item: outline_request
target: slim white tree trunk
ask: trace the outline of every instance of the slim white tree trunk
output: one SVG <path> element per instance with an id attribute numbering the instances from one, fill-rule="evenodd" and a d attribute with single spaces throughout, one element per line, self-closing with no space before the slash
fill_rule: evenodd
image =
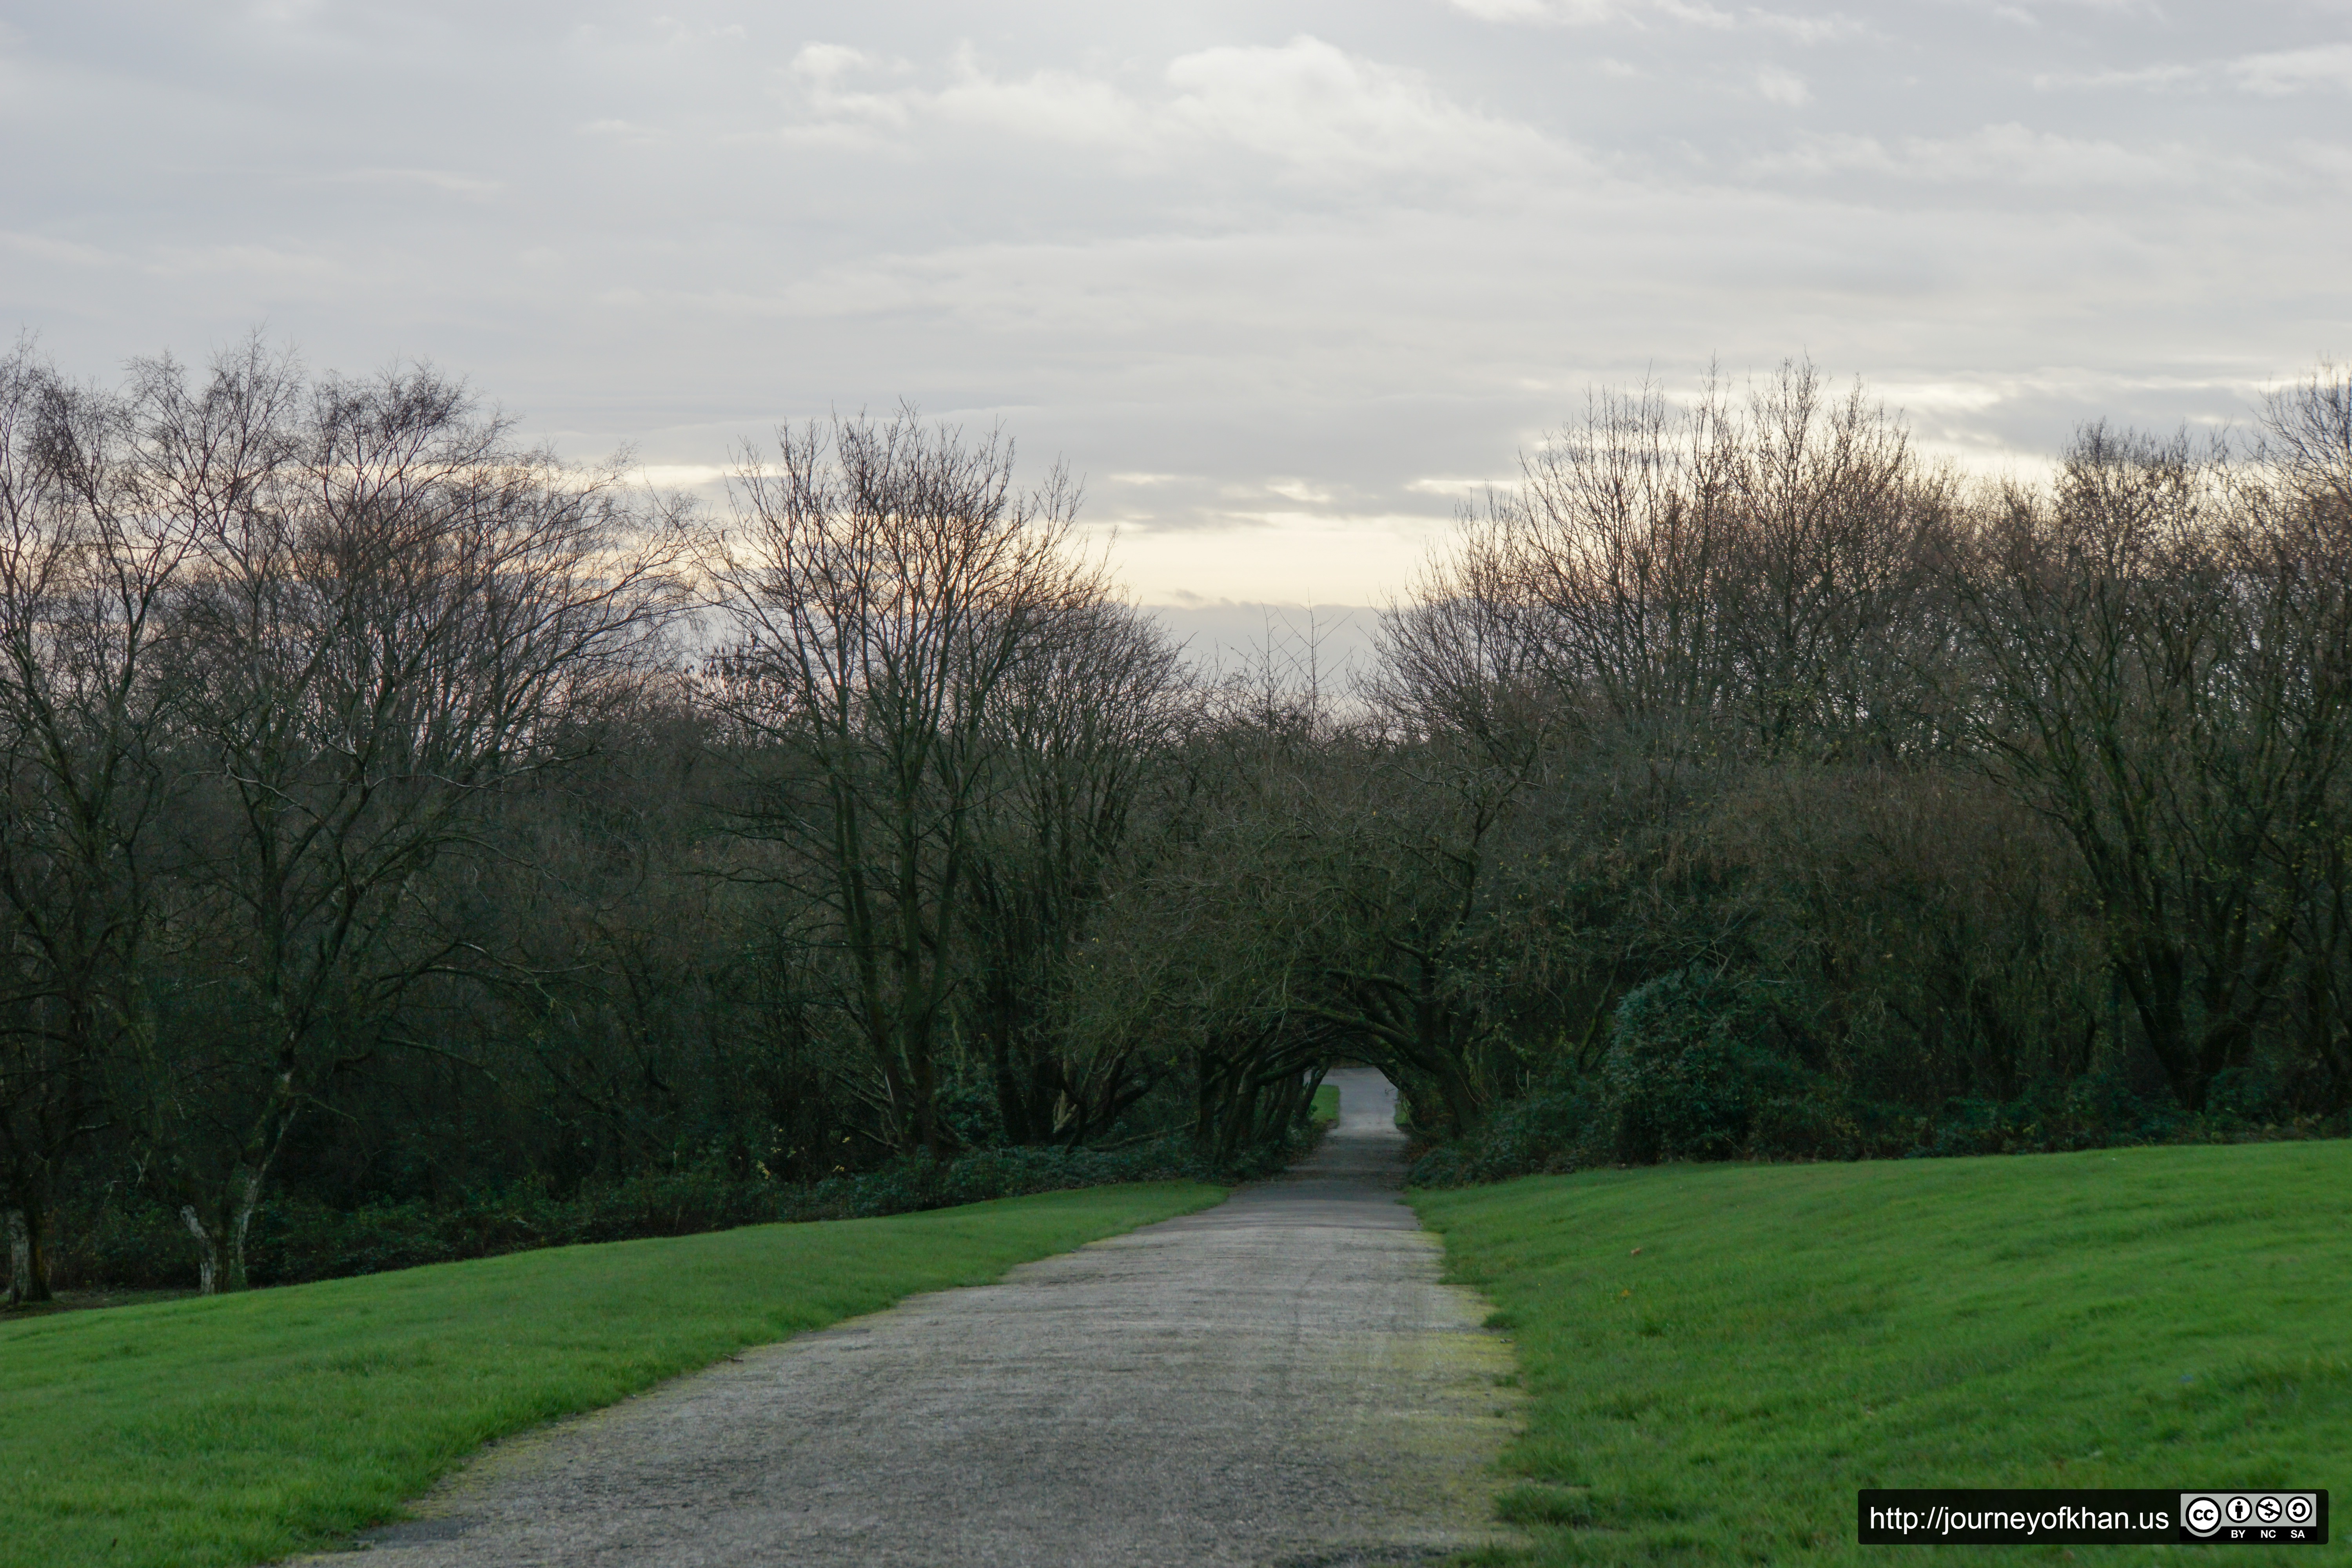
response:
<path id="1" fill-rule="evenodd" d="M 231 1288 L 239 1291 L 247 1288 L 249 1282 L 247 1269 L 246 1246 L 250 1226 L 262 1193 L 267 1169 L 247 1173 L 230 1225 L 227 1247 Z"/>
<path id="2" fill-rule="evenodd" d="M 181 1219 L 197 1244 L 199 1267 L 199 1293 L 207 1296 L 217 1293 L 219 1279 L 219 1251 L 217 1240 L 206 1230 L 194 1205 L 185 1205 L 181 1211 Z"/>

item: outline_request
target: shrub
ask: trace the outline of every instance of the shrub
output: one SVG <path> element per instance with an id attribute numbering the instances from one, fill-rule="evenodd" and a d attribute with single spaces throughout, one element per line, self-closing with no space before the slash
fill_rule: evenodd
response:
<path id="1" fill-rule="evenodd" d="M 1180 1133 L 1110 1150 L 1012 1146 L 976 1150 L 950 1161 L 903 1156 L 877 1170 L 800 1186 L 732 1177 L 720 1161 L 583 1187 L 566 1198 L 524 1188 L 470 1194 L 438 1206 L 420 1200 L 341 1210 L 295 1194 L 273 1197 L 257 1211 L 247 1247 L 249 1276 L 257 1285 L 297 1283 L 563 1245 L 705 1232 L 759 1223 L 884 1215 L 1071 1188 L 1171 1179 L 1253 1180 L 1276 1173 L 1296 1156 L 1308 1134 L 1255 1151 L 1232 1165 L 1213 1169 Z M 61 1287 L 186 1288 L 195 1284 L 192 1250 L 177 1222 L 163 1205 L 135 1193 L 64 1219 L 56 1282 Z"/>
<path id="2" fill-rule="evenodd" d="M 1602 1164 L 1672 1159 L 1853 1159 L 2048 1152 L 2138 1144 L 2347 1136 L 2352 1130 L 2347 1116 L 2296 1115 L 2284 1106 L 2277 1079 L 2255 1068 L 2218 1081 L 2207 1110 L 2192 1117 L 2166 1097 L 2136 1091 L 2127 1074 L 2110 1067 L 2073 1079 L 2038 1079 L 2010 1100 L 1956 1096 L 1931 1111 L 1864 1099 L 1843 1083 L 1795 1062 L 1795 1035 L 1769 988 L 1684 972 L 1628 995 L 1602 1068 L 1585 1080 L 1554 1079 L 1498 1110 L 1479 1132 L 1426 1152 L 1411 1170 L 1409 1185 L 1444 1188 Z"/>
<path id="3" fill-rule="evenodd" d="M 1759 1123 L 1781 1138 L 1818 1132 L 1822 1121 L 1799 1104 L 1811 1087 L 1809 1075 L 1785 1055 L 1793 1036 L 1766 986 L 1752 979 L 1729 980 L 1695 966 L 1655 978 L 1625 996 L 1616 1010 L 1611 1045 L 1599 1073 L 1614 1157 L 1628 1163 L 1645 1163 L 1666 1159 L 1720 1160 L 1747 1152 Z"/>
<path id="4" fill-rule="evenodd" d="M 2127 1144 L 2174 1142 L 2222 1131 L 2221 1122 L 2187 1118 L 2170 1100 L 2154 1101 L 2135 1093 L 2122 1075 L 2113 1071 L 2097 1071 L 2070 1081 L 2047 1077 L 2031 1083 L 2014 1099 L 2000 1101 L 1979 1097 L 1956 1097 L 1920 1122 L 1913 1153 L 1934 1156 L 2065 1151 Z"/>
<path id="5" fill-rule="evenodd" d="M 1590 1079 L 1556 1078 L 1498 1110 L 1475 1135 L 1433 1148 L 1413 1165 L 1409 1185 L 1443 1187 L 1570 1170 L 1580 1164 L 1760 1156 L 1855 1157 L 1867 1142 L 1855 1115 L 1835 1101 L 1824 1081 L 1790 1060 L 1796 1037 L 1767 985 L 1753 979 L 1727 980 L 1694 967 L 1667 974 L 1629 993 L 1616 1010 L 1609 1051 Z"/>
<path id="6" fill-rule="evenodd" d="M 1407 1177 L 1408 1186 L 1447 1187 L 1499 1181 L 1531 1173 L 1562 1173 L 1589 1160 L 1583 1150 L 1600 1119 L 1600 1110 L 1588 1089 L 1571 1080 L 1549 1085 L 1502 1108 L 1475 1136 L 1440 1145 L 1417 1160 Z"/>

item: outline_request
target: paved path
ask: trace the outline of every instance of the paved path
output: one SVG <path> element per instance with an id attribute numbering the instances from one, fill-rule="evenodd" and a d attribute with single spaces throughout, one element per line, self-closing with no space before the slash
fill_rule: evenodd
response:
<path id="1" fill-rule="evenodd" d="M 373 1533 L 387 1568 L 539 1564 L 866 1568 L 1028 1564 L 1094 1568 L 1412 1563 L 1493 1537 L 1486 1463 L 1510 1429 L 1509 1357 L 1472 1294 L 1438 1283 L 1439 1247 L 1393 1195 L 1402 1161 L 1390 1085 L 1370 1069 L 1341 1069 L 1343 1124 L 1287 1179 L 1239 1191 L 1225 1205 L 1018 1268 L 999 1284 L 913 1298 L 895 1309 L 755 1351 L 604 1411 L 498 1446 L 418 1506 L 419 1521 Z"/>

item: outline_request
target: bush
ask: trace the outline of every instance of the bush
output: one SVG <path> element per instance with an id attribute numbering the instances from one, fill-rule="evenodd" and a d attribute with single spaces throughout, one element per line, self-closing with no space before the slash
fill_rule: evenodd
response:
<path id="1" fill-rule="evenodd" d="M 1598 1071 L 1586 1079 L 1556 1079 L 1498 1110 L 1475 1135 L 1434 1148 L 1413 1165 L 1407 1184 L 1425 1187 L 1454 1186 L 1601 1163 L 1648 1163 L 1669 1159 L 1719 1160 L 1740 1156 L 1855 1157 L 1865 1141 L 1856 1118 L 1825 1095 L 1826 1084 L 1790 1059 L 1797 1037 L 1766 984 L 1753 979 L 1728 980 L 1695 967 L 1659 977 L 1627 994 L 1615 1012 L 1610 1047 Z"/>
<path id="2" fill-rule="evenodd" d="M 1502 1108 L 1476 1135 L 1438 1146 L 1419 1159 L 1407 1175 L 1408 1186 L 1447 1187 L 1495 1182 L 1532 1173 L 1563 1173 L 1590 1160 L 1583 1150 L 1600 1119 L 1600 1109 L 1585 1086 L 1571 1081 L 1553 1084 Z"/>
<path id="3" fill-rule="evenodd" d="M 902 1156 L 874 1172 L 829 1178 L 810 1187 L 789 1190 L 782 1195 L 777 1217 L 795 1220 L 871 1216 L 909 1212 L 1050 1191 L 1142 1181 L 1207 1178 L 1211 1173 L 1181 1135 L 1171 1135 L 1118 1151 L 1011 1145 L 974 1151 L 943 1163 L 924 1155 Z"/>
<path id="4" fill-rule="evenodd" d="M 2205 1111 L 2190 1116 L 2165 1095 L 2148 1096 L 2113 1066 L 2069 1079 L 2052 1076 L 2030 1083 L 2013 1100 L 1955 1097 L 1931 1111 L 1869 1100 L 1796 1059 L 1801 1039 L 1773 987 L 1753 979 L 1730 980 L 1685 969 L 1630 993 L 1617 1010 L 1609 1049 L 1599 1070 L 1584 1079 L 1555 1079 L 1499 1110 L 1477 1133 L 1426 1152 L 1412 1166 L 1409 1185 L 1446 1188 L 1601 1164 L 1738 1158 L 1799 1160 L 1954 1156 L 2061 1152 L 2122 1145 L 2347 1136 L 2352 1119 L 2295 1114 L 2277 1075 L 2258 1063 L 2218 1079 Z"/>
<path id="5" fill-rule="evenodd" d="M 1811 1077 L 1784 1055 L 1793 1036 L 1765 985 L 1752 979 L 1730 980 L 1695 966 L 1659 977 L 1630 993 L 1616 1008 L 1611 1045 L 1599 1072 L 1614 1156 L 1626 1163 L 1646 1163 L 1667 1159 L 1719 1160 L 1748 1152 L 1759 1124 L 1781 1138 L 1818 1136 L 1822 1120 L 1801 1107 Z"/>
<path id="6" fill-rule="evenodd" d="M 2176 1141 L 2220 1131 L 2220 1125 L 2188 1118 L 2169 1100 L 2151 1100 L 2136 1094 L 2121 1074 L 2101 1070 L 2069 1082 L 2053 1078 L 2035 1080 L 2014 1099 L 2003 1101 L 1976 1097 L 1956 1097 L 1921 1122 L 1913 1153 L 1929 1156 L 2051 1152 Z"/>
<path id="7" fill-rule="evenodd" d="M 750 1224 L 885 1215 L 1051 1191 L 1157 1180 L 1253 1180 L 1276 1173 L 1294 1158 L 1308 1133 L 1255 1152 L 1232 1166 L 1213 1169 L 1179 1133 L 1113 1150 L 1021 1147 L 982 1148 L 945 1163 L 924 1156 L 899 1157 L 880 1169 L 802 1186 L 732 1177 L 720 1161 L 591 1186 L 563 1199 L 525 1188 L 470 1194 L 438 1206 L 420 1200 L 341 1210 L 296 1194 L 271 1198 L 257 1211 L 247 1246 L 248 1276 L 255 1285 L 290 1284 L 563 1245 L 706 1232 Z M 160 1203 L 131 1194 L 88 1213 L 63 1215 L 55 1282 L 62 1288 L 191 1288 L 196 1283 L 193 1249 L 175 1218 Z"/>

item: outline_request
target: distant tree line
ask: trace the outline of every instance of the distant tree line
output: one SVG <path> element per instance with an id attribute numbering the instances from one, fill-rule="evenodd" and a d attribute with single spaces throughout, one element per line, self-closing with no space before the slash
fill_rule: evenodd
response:
<path id="1" fill-rule="evenodd" d="M 272 1279 L 545 1240 L 807 1213 L 807 1194 L 881 1182 L 904 1204 L 976 1195 L 975 1182 L 1230 1168 L 1288 1146 L 1329 1063 L 1370 1061 L 1404 1087 L 1432 1181 L 1613 1160 L 2055 1147 L 2126 1138 L 2336 1129 L 2352 1095 L 2346 751 L 2352 743 L 2352 381 L 2324 375 L 2279 396 L 2242 447 L 2085 427 L 2049 483 L 1973 484 L 1915 454 L 1900 421 L 1798 364 L 1744 392 L 1601 394 L 1476 513 L 1383 626 L 1374 668 L 1341 687 L 1316 668 L 1314 640 L 1273 638 L 1252 670 L 1202 674 L 1080 544 L 1068 479 L 1017 485 L 1010 444 L 898 415 L 789 427 L 740 458 L 725 519 L 557 460 L 432 370 L 318 379 L 254 342 L 199 374 L 157 360 L 110 388 L 71 384 L 23 348 L 0 364 L 0 1189 L 20 1297 L 64 1275 L 229 1289 Z M 333 1231 L 340 1262 L 285 1263 L 289 1237 Z M 350 1238 L 433 1226 L 438 1251 Z"/>
<path id="2" fill-rule="evenodd" d="M 2275 396 L 2243 445 L 2084 426 L 2047 482 L 1971 483 L 1915 453 L 1898 419 L 1794 364 L 1738 397 L 1719 385 L 1685 408 L 1650 392 L 1603 395 L 1528 460 L 1524 483 L 1465 523 L 1454 551 L 1390 622 L 1374 695 L 1380 763 L 1356 776 L 1421 802 L 1409 815 L 1370 799 L 1327 829 L 1333 842 L 1391 821 L 1395 842 L 1355 856 L 1347 895 L 1371 916 L 1325 1004 L 1391 1036 L 1416 1110 L 1459 1144 L 1431 1158 L 1428 1181 L 1609 1159 L 1969 1152 L 2331 1124 L 2352 1100 L 2347 862 L 2352 679 L 2352 380 L 2325 374 Z"/>

